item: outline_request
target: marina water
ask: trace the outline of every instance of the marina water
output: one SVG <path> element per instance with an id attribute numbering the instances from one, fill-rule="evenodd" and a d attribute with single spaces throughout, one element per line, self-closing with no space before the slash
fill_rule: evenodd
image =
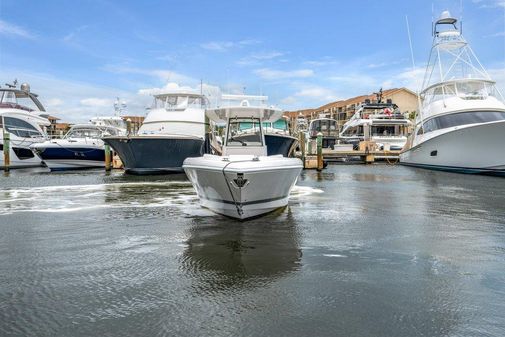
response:
<path id="1" fill-rule="evenodd" d="M 130 176 L 119 173 L 105 174 L 101 170 L 50 174 L 42 170 L 15 170 L 0 179 L 0 335 L 27 336 L 404 336 L 503 336 L 505 329 L 505 180 L 493 177 L 460 175 L 389 165 L 345 166 L 331 165 L 323 172 L 303 171 L 286 209 L 257 219 L 241 222 L 220 216 L 201 208 L 190 184 L 184 176 Z"/>

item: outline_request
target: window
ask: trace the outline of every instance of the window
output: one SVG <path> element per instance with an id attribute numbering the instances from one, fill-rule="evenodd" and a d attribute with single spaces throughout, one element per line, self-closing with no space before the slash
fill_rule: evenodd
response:
<path id="1" fill-rule="evenodd" d="M 23 120 L 17 118 L 9 117 L 4 117 L 5 129 L 9 132 L 19 137 L 26 138 L 42 137 L 42 135 L 34 126 Z"/>
<path id="2" fill-rule="evenodd" d="M 71 129 L 65 137 L 66 138 L 100 138 L 101 136 L 100 132 L 96 129 L 81 128 L 77 128 L 75 129 Z"/>
<path id="3" fill-rule="evenodd" d="M 235 118 L 230 120 L 228 126 L 227 131 L 227 135 L 226 146 L 263 146 L 263 140 L 260 121 L 258 118 Z"/>
<path id="4" fill-rule="evenodd" d="M 423 125 L 424 132 L 429 132 L 441 129 L 457 126 L 481 123 L 491 122 L 496 121 L 505 120 L 505 112 L 493 111 L 472 111 L 470 112 L 464 112 L 451 114 L 443 116 L 435 117 L 425 122 Z"/>

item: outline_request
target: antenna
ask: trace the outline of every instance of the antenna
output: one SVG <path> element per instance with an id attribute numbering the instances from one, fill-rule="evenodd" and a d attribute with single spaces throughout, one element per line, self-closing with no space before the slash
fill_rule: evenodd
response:
<path id="1" fill-rule="evenodd" d="M 410 49 L 411 55 L 412 67 L 413 75 L 415 74 L 416 68 L 414 56 L 412 41 L 411 36 L 409 23 L 407 14 L 405 17 L 406 18 L 406 22 L 408 35 Z M 418 109 L 421 120 L 421 128 L 423 123 L 423 118 L 421 108 L 421 102 L 420 97 L 419 88 L 416 88 L 416 92 L 418 103 Z M 432 10 L 433 8 L 433 3 L 432 5 Z M 432 20 L 432 24 L 433 26 L 433 22 Z M 433 31 L 432 29 L 432 33 L 433 35 Z"/>

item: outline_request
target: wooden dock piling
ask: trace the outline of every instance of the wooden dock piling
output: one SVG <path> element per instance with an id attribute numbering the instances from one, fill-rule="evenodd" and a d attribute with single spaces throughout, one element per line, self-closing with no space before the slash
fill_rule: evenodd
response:
<path id="1" fill-rule="evenodd" d="M 106 171 L 110 171 L 111 169 L 111 164 L 112 158 L 110 146 L 107 144 L 104 145 L 105 155 L 105 169 Z"/>
<path id="2" fill-rule="evenodd" d="M 306 153 L 306 144 L 305 133 L 300 131 L 299 140 L 301 152 L 301 157 L 303 164 L 303 165 L 305 169 Z"/>
<path id="3" fill-rule="evenodd" d="M 10 168 L 10 133 L 4 129 L 3 130 L 3 141 L 4 169 L 5 172 L 8 172 Z"/>
<path id="4" fill-rule="evenodd" d="M 323 135 L 320 131 L 317 135 L 317 170 L 320 171 L 323 169 L 324 165 L 322 150 L 323 136 Z"/>

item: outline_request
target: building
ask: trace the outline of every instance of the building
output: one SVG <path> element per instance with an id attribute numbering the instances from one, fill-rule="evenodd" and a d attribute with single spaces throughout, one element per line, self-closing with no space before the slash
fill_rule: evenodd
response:
<path id="1" fill-rule="evenodd" d="M 121 116 L 121 117 L 125 122 L 129 123 L 129 128 L 128 132 L 132 134 L 136 134 L 137 133 L 145 118 L 144 116 Z"/>
<path id="2" fill-rule="evenodd" d="M 322 117 L 332 118 L 338 121 L 339 129 L 353 116 L 357 107 L 368 99 L 373 102 L 377 100 L 377 93 L 370 93 L 372 94 L 358 96 L 344 100 L 335 101 L 314 109 L 308 109 L 284 112 L 284 115 L 290 119 L 291 125 L 295 125 L 295 120 L 300 114 L 309 120 Z M 393 103 L 397 104 L 401 112 L 406 113 L 411 113 L 417 111 L 418 101 L 416 93 L 406 88 L 396 88 L 382 91 L 382 99 L 385 103 L 386 99 L 391 99 Z"/>

